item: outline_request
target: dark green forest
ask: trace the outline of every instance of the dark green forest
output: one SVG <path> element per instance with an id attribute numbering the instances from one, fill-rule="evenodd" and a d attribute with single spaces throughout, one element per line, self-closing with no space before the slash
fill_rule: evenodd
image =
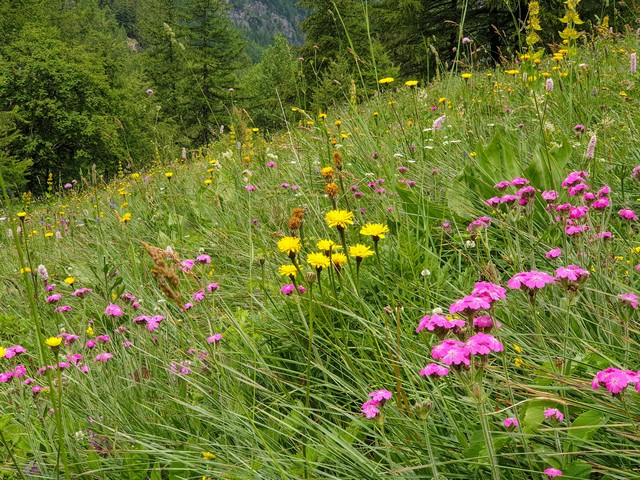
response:
<path id="1" fill-rule="evenodd" d="M 256 127 L 272 131 L 283 127 L 294 106 L 316 114 L 338 103 L 363 101 L 379 92 L 379 79 L 386 77 L 427 82 L 444 72 L 466 67 L 459 60 L 458 52 L 465 47 L 476 64 L 494 65 L 513 60 L 526 46 L 524 39 L 529 2 L 522 0 L 299 0 L 234 0 L 0 0 L 0 169 L 11 192 L 26 190 L 45 193 L 49 177 L 57 185 L 90 173 L 108 178 L 177 155 L 182 148 L 197 148 L 210 142 L 226 128 Z M 577 7 L 585 23 L 578 26 L 587 35 L 604 23 L 614 33 L 636 21 L 639 0 L 615 1 L 582 0 Z M 561 0 L 540 0 L 541 40 L 537 48 L 558 49 L 565 5 Z"/>

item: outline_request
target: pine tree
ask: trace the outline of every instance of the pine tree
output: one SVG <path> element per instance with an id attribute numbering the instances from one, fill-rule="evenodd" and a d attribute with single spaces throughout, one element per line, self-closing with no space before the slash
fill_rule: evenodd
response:
<path id="1" fill-rule="evenodd" d="M 180 82 L 179 108 L 187 134 L 196 144 L 207 144 L 220 126 L 228 120 L 228 105 L 230 98 L 229 89 L 237 85 L 236 73 L 247 61 L 243 53 L 244 45 L 240 38 L 239 32 L 232 24 L 229 18 L 227 2 L 223 0 L 186 0 L 180 13 L 179 36 L 185 47 L 185 56 L 187 63 L 187 72 Z"/>

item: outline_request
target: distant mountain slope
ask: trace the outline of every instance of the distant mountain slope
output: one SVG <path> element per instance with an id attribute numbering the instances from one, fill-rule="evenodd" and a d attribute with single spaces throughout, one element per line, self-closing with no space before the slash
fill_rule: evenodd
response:
<path id="1" fill-rule="evenodd" d="M 235 24 L 242 29 L 248 42 L 248 52 L 254 60 L 258 59 L 262 50 L 273 42 L 273 38 L 280 33 L 292 44 L 300 45 L 304 41 L 299 25 L 306 15 L 305 10 L 296 6 L 297 0 L 228 0 L 231 7 L 230 16 Z"/>

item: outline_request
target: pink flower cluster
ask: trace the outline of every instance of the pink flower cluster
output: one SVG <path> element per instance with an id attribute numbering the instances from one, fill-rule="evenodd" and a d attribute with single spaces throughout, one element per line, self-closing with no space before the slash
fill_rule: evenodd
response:
<path id="1" fill-rule="evenodd" d="M 386 402 L 388 400 L 392 398 L 392 394 L 390 391 L 382 389 L 383 390 L 377 390 L 369 394 L 370 399 L 363 404 L 361 408 L 361 412 L 364 413 L 366 418 L 377 418 L 380 414 L 380 408 L 382 408 Z"/>
<path id="2" fill-rule="evenodd" d="M 153 332 L 159 327 L 161 323 L 165 318 L 164 316 L 158 315 L 151 316 L 147 315 L 142 315 L 133 319 L 133 322 L 139 324 L 145 324 L 148 331 Z"/>
<path id="3" fill-rule="evenodd" d="M 517 177 L 510 181 L 502 181 L 493 186 L 494 188 L 500 191 L 504 191 L 509 187 L 514 187 L 518 188 L 515 194 L 507 194 L 500 197 L 496 196 L 491 198 L 486 201 L 487 205 L 494 207 L 501 205 L 512 205 L 516 203 L 520 206 L 523 207 L 529 204 L 535 197 L 537 191 L 534 187 L 529 185 L 530 181 L 524 178 Z"/>
<path id="4" fill-rule="evenodd" d="M 630 384 L 635 385 L 635 389 L 640 393 L 640 372 L 636 372 L 629 370 L 622 370 L 611 367 L 597 373 L 594 378 L 591 385 L 593 390 L 603 387 L 607 389 L 614 396 L 621 394 Z"/>
<path id="5" fill-rule="evenodd" d="M 507 283 L 508 287 L 512 289 L 521 289 L 526 291 L 529 293 L 535 292 L 543 288 L 547 285 L 555 282 L 554 277 L 544 272 L 532 270 L 533 271 L 516 273 Z"/>
<path id="6" fill-rule="evenodd" d="M 570 265 L 556 269 L 555 274 L 555 280 L 570 291 L 576 291 L 581 284 L 590 276 L 589 272 L 576 265 Z"/>

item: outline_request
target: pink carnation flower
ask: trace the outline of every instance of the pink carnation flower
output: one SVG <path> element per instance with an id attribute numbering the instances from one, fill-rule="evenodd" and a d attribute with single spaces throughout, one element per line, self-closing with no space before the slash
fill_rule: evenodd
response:
<path id="1" fill-rule="evenodd" d="M 620 209 L 618 213 L 621 218 L 626 220 L 630 220 L 637 221 L 638 217 L 634 210 L 628 209 Z"/>
<path id="2" fill-rule="evenodd" d="M 543 472 L 551 479 L 555 479 L 555 478 L 563 475 L 563 473 L 561 470 L 554 468 L 548 468 Z"/>
<path id="3" fill-rule="evenodd" d="M 591 385 L 593 390 L 597 389 L 601 386 L 605 387 L 614 396 L 616 396 L 623 392 L 629 384 L 635 384 L 637 389 L 640 382 L 640 373 L 629 370 L 620 370 L 616 368 L 610 367 L 597 373 L 594 378 Z"/>
<path id="4" fill-rule="evenodd" d="M 119 317 L 123 316 L 123 311 L 121 307 L 115 304 L 111 303 L 106 308 L 104 313 L 109 316 L 115 317 Z"/>
<path id="5" fill-rule="evenodd" d="M 617 296 L 619 300 L 635 309 L 637 309 L 639 304 L 639 297 L 633 293 L 624 293 Z"/>
<path id="6" fill-rule="evenodd" d="M 560 248 L 556 248 L 546 252 L 545 257 L 549 259 L 554 259 L 561 255 L 562 254 L 562 250 Z"/>
<path id="7" fill-rule="evenodd" d="M 534 290 L 541 289 L 548 284 L 554 283 L 554 278 L 547 273 L 533 270 L 529 272 L 521 272 L 514 275 L 508 282 L 508 287 L 512 289 L 523 289 Z"/>
<path id="8" fill-rule="evenodd" d="M 443 366 L 439 365 L 435 363 L 431 363 L 424 368 L 419 372 L 420 376 L 441 377 L 448 375 L 449 369 Z"/>
<path id="9" fill-rule="evenodd" d="M 450 307 L 450 313 L 452 314 L 459 313 L 464 316 L 468 317 L 474 315 L 479 310 L 486 310 L 491 307 L 491 303 L 486 298 L 470 295 L 455 301 Z"/>
<path id="10" fill-rule="evenodd" d="M 62 295 L 58 293 L 59 294 L 54 294 L 47 297 L 46 301 L 49 303 L 55 303 L 59 301 L 62 297 Z"/>
<path id="11" fill-rule="evenodd" d="M 495 301 L 505 299 L 506 297 L 506 292 L 505 288 L 499 285 L 489 282 L 484 281 L 475 283 L 471 296 L 482 298 L 486 300 L 487 302 L 492 303 Z"/>
<path id="12" fill-rule="evenodd" d="M 564 419 L 564 415 L 556 408 L 548 408 L 543 411 L 545 419 L 549 419 L 554 420 L 558 422 L 562 422 Z"/>
<path id="13" fill-rule="evenodd" d="M 445 315 L 434 314 L 432 315 L 428 315 L 422 318 L 418 326 L 415 331 L 418 333 L 424 329 L 435 333 L 440 336 L 444 336 L 448 330 L 459 328 L 463 328 L 465 324 L 464 320 L 454 318 L 448 319 Z"/>
<path id="14" fill-rule="evenodd" d="M 518 426 L 519 424 L 517 418 L 513 417 L 509 417 L 504 419 L 503 424 L 505 428 L 514 428 Z"/>
<path id="15" fill-rule="evenodd" d="M 365 417 L 371 419 L 376 417 L 381 413 L 378 407 L 378 403 L 372 400 L 369 400 L 363 404 L 361 408 L 361 412 L 365 414 Z"/>
<path id="16" fill-rule="evenodd" d="M 113 356 L 112 354 L 107 352 L 105 352 L 98 354 L 94 359 L 95 361 L 99 361 L 105 363 L 107 363 Z"/>
<path id="17" fill-rule="evenodd" d="M 209 255 L 205 254 L 201 254 L 196 257 L 196 259 L 198 262 L 207 264 L 211 263 L 211 259 Z"/>
<path id="18" fill-rule="evenodd" d="M 500 352 L 504 350 L 504 348 L 501 342 L 491 335 L 481 332 L 479 332 L 468 338 L 465 344 L 465 350 L 468 354 L 483 355 L 487 355 L 492 352 Z"/>
<path id="19" fill-rule="evenodd" d="M 222 339 L 222 335 L 221 333 L 217 333 L 213 335 L 208 337 L 207 338 L 207 342 L 210 343 L 216 343 Z"/>
<path id="20" fill-rule="evenodd" d="M 470 361 L 469 354 L 465 348 L 465 344 L 458 340 L 450 339 L 446 339 L 432 348 L 431 355 L 434 360 L 440 360 L 445 364 L 449 366 L 454 365 L 458 366 L 465 365 L 470 365 Z"/>

